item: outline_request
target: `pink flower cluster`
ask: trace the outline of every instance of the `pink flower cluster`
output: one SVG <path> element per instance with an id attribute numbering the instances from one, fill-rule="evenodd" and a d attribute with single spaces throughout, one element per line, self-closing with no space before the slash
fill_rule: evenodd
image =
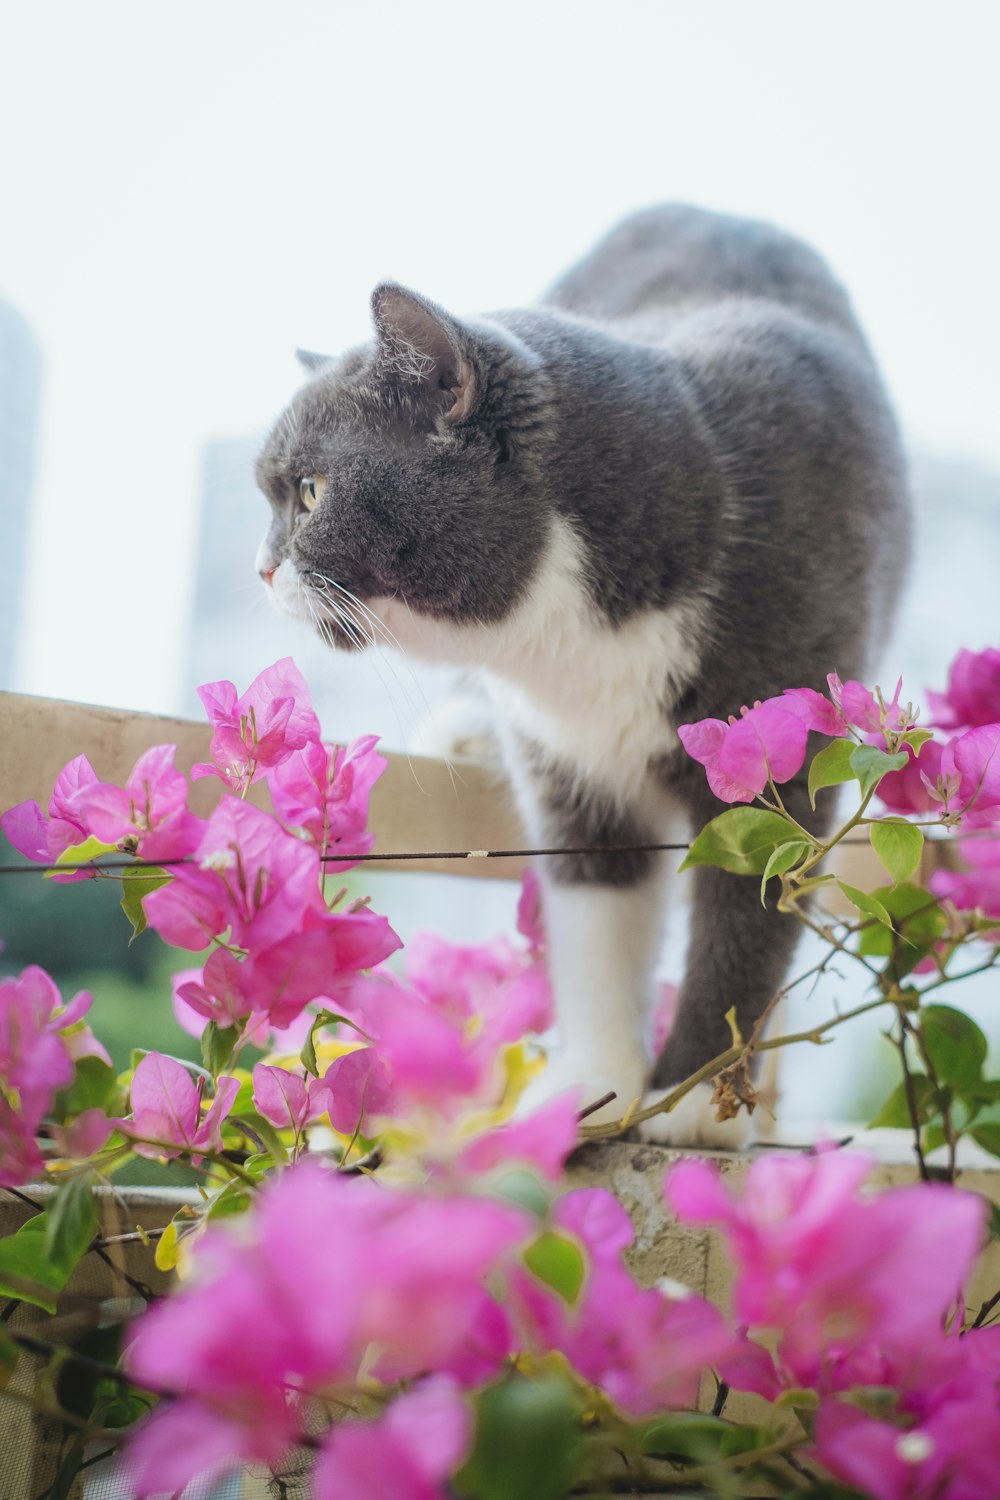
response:
<path id="1" fill-rule="evenodd" d="M 959 848 L 966 867 L 963 871 L 941 870 L 931 876 L 930 887 L 934 894 L 965 910 L 982 910 L 986 916 L 1000 918 L 1000 840 L 987 833 L 1000 823 L 1000 651 L 990 648 L 981 652 L 960 651 L 950 669 L 946 693 L 927 693 L 937 727 L 950 732 L 948 740 L 930 740 L 920 749 L 919 760 L 909 748 L 909 766 L 884 778 L 878 794 L 892 812 L 925 816 L 944 811 L 960 815 L 964 829 L 981 831 L 980 842 L 974 836 L 960 841 Z"/>
<path id="2" fill-rule="evenodd" d="M 687 752 L 706 768 L 709 785 L 719 799 L 728 803 L 750 802 L 763 792 L 769 781 L 781 785 L 796 776 L 804 764 L 809 731 L 836 738 L 856 731 L 881 737 L 903 728 L 899 697 L 902 684 L 898 682 L 893 700 L 884 706 L 862 683 L 851 680 L 843 684 L 836 674 L 829 675 L 829 699 L 809 688 L 788 689 L 781 695 L 741 709 L 740 717 L 730 716 L 728 721 L 710 718 L 678 727 L 678 735 Z"/>
<path id="3" fill-rule="evenodd" d="M 523 1209 L 469 1193 L 384 1188 L 364 1178 L 352 1180 L 305 1161 L 265 1188 L 254 1211 L 252 1235 L 213 1230 L 200 1242 L 195 1278 L 138 1322 L 126 1363 L 135 1380 L 180 1393 L 142 1426 L 131 1447 L 131 1465 L 138 1495 L 180 1490 L 192 1477 L 252 1459 L 277 1466 L 302 1427 L 301 1398 L 356 1387 L 360 1373 L 391 1386 L 433 1373 L 391 1404 L 381 1421 L 340 1425 L 322 1442 L 311 1493 L 334 1500 L 382 1493 L 396 1500 L 434 1500 L 469 1445 L 472 1424 L 464 1393 L 500 1376 L 517 1349 L 560 1350 L 586 1379 L 599 1383 L 629 1412 L 646 1413 L 691 1401 L 702 1370 L 731 1350 L 733 1341 L 717 1312 L 697 1297 L 672 1300 L 657 1290 L 639 1291 L 621 1260 L 632 1235 L 630 1220 L 609 1192 L 596 1189 L 570 1193 L 556 1205 L 552 1230 L 575 1244 L 583 1258 L 583 1284 L 574 1302 L 531 1274 L 523 1258 L 538 1236 L 538 1221 Z"/>
<path id="4" fill-rule="evenodd" d="M 88 992 L 80 992 L 65 1007 L 54 981 L 38 966 L 29 966 L 17 977 L 0 980 L 0 1187 L 19 1186 L 38 1174 L 45 1166 L 35 1138 L 42 1121 L 51 1109 L 57 1091 L 72 1083 L 76 1059 L 86 1055 L 108 1057 L 82 1020 L 93 1000 Z"/>
<path id="5" fill-rule="evenodd" d="M 981 1198 L 942 1185 L 924 1184 L 868 1196 L 862 1190 L 873 1164 L 861 1155 L 826 1151 L 815 1157 L 767 1157 L 750 1164 L 739 1197 L 728 1191 L 713 1168 L 702 1162 L 680 1162 L 667 1177 L 667 1201 L 684 1223 L 720 1226 L 738 1270 L 732 1300 L 745 1337 L 733 1356 L 720 1361 L 721 1374 L 734 1386 L 776 1400 L 784 1389 L 813 1388 L 821 1398 L 815 1429 L 816 1456 L 834 1475 L 877 1500 L 927 1500 L 936 1495 L 988 1500 L 1000 1493 L 1000 1451 L 994 1439 L 1000 1414 L 1000 1329 L 946 1330 L 961 1311 L 961 1291 L 982 1243 L 986 1206 Z M 882 1420 L 852 1400 L 866 1386 L 896 1391 L 896 1407 Z M 768 1329 L 779 1332 L 775 1354 L 747 1335 Z"/>
<path id="6" fill-rule="evenodd" d="M 350 1133 L 368 1116 L 397 1116 L 428 1108 L 445 1121 L 471 1108 L 490 1108 L 498 1104 L 504 1090 L 502 1051 L 529 1032 L 542 1032 L 552 1024 L 551 994 L 547 974 L 539 962 L 503 939 L 472 946 L 455 945 L 429 933 L 416 936 L 407 948 L 404 980 L 383 969 L 354 982 L 340 1006 L 370 1040 L 371 1046 L 355 1050 L 335 1061 L 326 1075 L 335 1095 L 331 1119 L 336 1128 Z"/>

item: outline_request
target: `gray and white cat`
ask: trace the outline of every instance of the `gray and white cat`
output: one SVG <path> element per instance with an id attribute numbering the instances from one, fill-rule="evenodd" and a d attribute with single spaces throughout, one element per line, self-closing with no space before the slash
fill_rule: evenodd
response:
<path id="1" fill-rule="evenodd" d="M 542 847 L 636 846 L 667 841 L 680 814 L 694 832 L 722 809 L 676 738 L 676 724 L 729 714 L 792 685 L 824 689 L 827 672 L 863 676 L 869 647 L 891 616 L 907 552 L 908 504 L 898 433 L 871 357 L 844 292 L 812 249 L 769 225 L 668 205 L 628 217 L 534 307 L 460 320 L 399 285 L 380 284 L 372 296 L 375 340 L 334 360 L 304 355 L 313 376 L 279 420 L 258 463 L 258 480 L 274 512 L 257 568 L 281 610 L 316 624 L 333 644 L 351 651 L 388 631 L 414 656 L 482 669 L 527 827 Z M 660 941 L 668 854 L 595 852 L 548 857 L 539 865 L 561 1044 L 535 1095 L 580 1085 L 588 1101 L 613 1088 L 619 1097 L 609 1114 L 688 1075 L 730 1043 L 725 1014 L 733 1004 L 745 1036 L 782 981 L 798 925 L 761 907 L 757 881 L 703 868 L 695 872 L 689 955 L 674 1028 L 658 1060 L 645 1053 L 646 1009 Z M 716 1125 L 703 1086 L 647 1133 L 678 1144 L 725 1144 L 734 1130 Z M 782 791 L 794 816 L 815 823 L 801 782 Z"/>

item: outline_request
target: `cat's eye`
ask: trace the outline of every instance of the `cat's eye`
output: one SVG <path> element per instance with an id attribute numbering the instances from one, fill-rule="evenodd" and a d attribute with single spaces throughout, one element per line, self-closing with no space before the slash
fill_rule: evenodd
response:
<path id="1" fill-rule="evenodd" d="M 324 476 L 316 475 L 302 477 L 299 483 L 299 494 L 301 503 L 305 510 L 311 512 L 315 510 L 325 492 L 327 481 Z"/>

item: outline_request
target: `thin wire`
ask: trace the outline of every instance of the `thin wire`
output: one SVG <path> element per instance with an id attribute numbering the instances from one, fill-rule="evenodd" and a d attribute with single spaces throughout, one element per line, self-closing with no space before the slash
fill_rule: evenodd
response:
<path id="1" fill-rule="evenodd" d="M 354 864 L 384 862 L 508 859 L 565 855 L 591 855 L 678 852 L 689 851 L 690 843 L 674 842 L 609 846 L 565 846 L 534 848 L 410 851 L 356 853 L 339 851 L 321 856 L 322 863 L 332 864 L 350 862 Z M 196 863 L 193 855 L 166 860 L 148 861 L 136 859 L 96 860 L 50 864 L 18 864 L 0 865 L 0 874 L 58 874 L 85 871 L 146 870 L 153 871 Z M 866 846 L 870 843 L 867 837 L 841 839 L 843 845 Z M 944 838 L 926 838 L 928 844 L 953 844 L 955 840 Z"/>

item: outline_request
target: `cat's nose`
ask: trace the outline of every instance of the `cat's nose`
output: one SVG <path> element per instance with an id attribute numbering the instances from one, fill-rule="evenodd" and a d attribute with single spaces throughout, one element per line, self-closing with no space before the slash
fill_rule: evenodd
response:
<path id="1" fill-rule="evenodd" d="M 259 545 L 255 559 L 255 565 L 262 580 L 266 585 L 271 586 L 278 565 L 274 558 L 266 537 Z"/>

